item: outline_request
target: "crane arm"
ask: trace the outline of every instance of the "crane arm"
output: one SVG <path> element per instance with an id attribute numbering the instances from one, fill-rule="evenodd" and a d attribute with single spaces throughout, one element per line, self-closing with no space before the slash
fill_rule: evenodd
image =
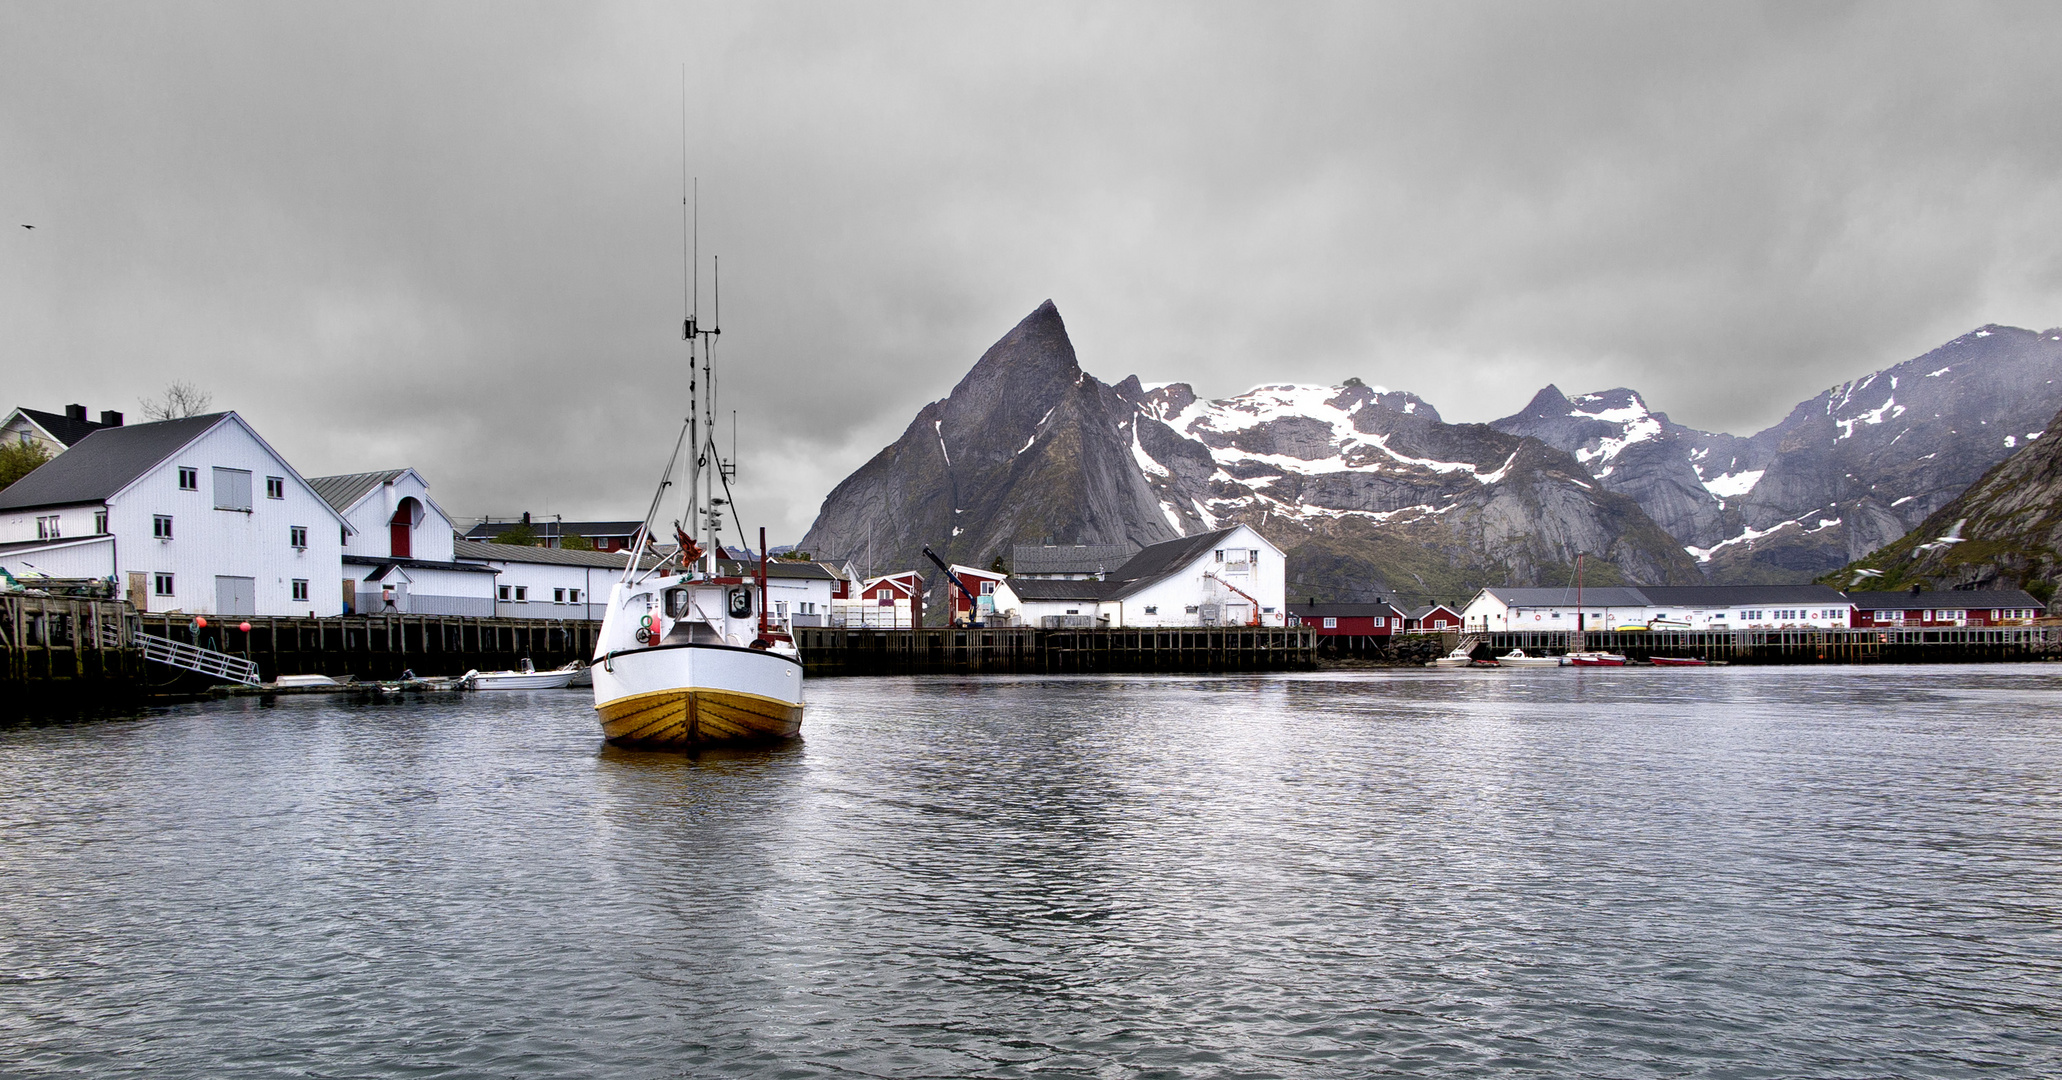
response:
<path id="1" fill-rule="evenodd" d="M 1247 625 L 1252 627 L 1261 625 L 1260 614 L 1260 605 L 1255 597 L 1225 580 L 1212 571 L 1206 571 L 1204 576 L 1216 581 L 1231 591 L 1248 600 L 1252 607 L 1252 614 Z"/>
<path id="2" fill-rule="evenodd" d="M 970 606 L 969 617 L 973 617 L 979 613 L 979 602 L 977 596 L 952 572 L 947 564 L 927 546 L 923 550 L 923 555 L 939 568 L 949 582 L 967 597 Z"/>

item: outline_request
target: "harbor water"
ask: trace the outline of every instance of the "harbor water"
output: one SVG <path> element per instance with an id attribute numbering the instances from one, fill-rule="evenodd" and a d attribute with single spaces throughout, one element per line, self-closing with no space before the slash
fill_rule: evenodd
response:
<path id="1" fill-rule="evenodd" d="M 2052 1075 L 2062 1068 L 2062 668 L 2007 666 L 1388 672 L 1259 676 L 816 679 L 801 742 L 770 749 L 666 756 L 606 748 L 580 692 L 514 692 L 389 699 L 248 699 L 0 729 L 0 1075 L 117 1077 L 1183 1077 L 1423 1076 L 1820 1077 Z"/>

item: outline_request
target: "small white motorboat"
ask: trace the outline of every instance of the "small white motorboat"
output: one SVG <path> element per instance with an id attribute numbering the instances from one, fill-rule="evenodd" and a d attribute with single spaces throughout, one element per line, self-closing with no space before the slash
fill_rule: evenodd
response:
<path id="1" fill-rule="evenodd" d="M 591 688 L 593 684 L 593 673 L 591 667 L 578 659 L 569 662 L 561 668 L 556 670 L 569 671 L 573 674 L 567 685 L 572 688 Z"/>
<path id="2" fill-rule="evenodd" d="M 516 689 L 554 689 L 567 687 L 576 672 L 568 668 L 538 672 L 526 657 L 521 663 L 521 670 L 487 672 L 469 671 L 465 677 L 474 690 Z"/>
<path id="3" fill-rule="evenodd" d="M 1558 657 L 1544 656 L 1537 657 L 1528 655 L 1520 649 L 1515 648 L 1509 653 L 1496 658 L 1499 667 L 1559 667 L 1562 663 Z"/>
<path id="4" fill-rule="evenodd" d="M 300 675 L 281 675 L 274 682 L 274 687 L 283 688 L 332 687 L 343 685 L 340 681 L 329 676 L 317 674 L 304 674 Z"/>
<path id="5" fill-rule="evenodd" d="M 1469 667 L 1472 663 L 1472 658 L 1468 649 L 1460 648 L 1445 656 L 1431 661 L 1431 666 L 1445 668 Z"/>

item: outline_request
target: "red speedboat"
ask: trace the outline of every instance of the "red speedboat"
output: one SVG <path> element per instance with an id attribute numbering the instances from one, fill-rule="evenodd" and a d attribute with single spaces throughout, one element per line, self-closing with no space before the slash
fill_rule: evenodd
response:
<path id="1" fill-rule="evenodd" d="M 1656 656 L 1649 659 L 1654 666 L 1673 667 L 1684 667 L 1709 666 L 1709 662 L 1699 658 L 1665 657 Z"/>
<path id="2" fill-rule="evenodd" d="M 1624 666 L 1628 659 L 1622 655 L 1605 652 L 1574 652 L 1566 655 L 1567 662 L 1572 666 Z"/>

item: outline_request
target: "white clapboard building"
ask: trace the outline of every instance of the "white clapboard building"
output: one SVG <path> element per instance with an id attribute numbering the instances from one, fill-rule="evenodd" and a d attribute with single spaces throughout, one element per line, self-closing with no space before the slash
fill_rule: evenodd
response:
<path id="1" fill-rule="evenodd" d="M 347 522 L 235 412 L 224 412 L 151 423 L 99 428 L 0 493 L 0 563 L 18 576 L 113 578 L 139 610 L 228 615 L 338 615 L 344 605 L 338 587 Z"/>
<path id="2" fill-rule="evenodd" d="M 1771 585 L 1767 586 L 1644 586 L 1592 587 L 1579 591 L 1572 587 L 1532 588 L 1493 587 L 1481 590 L 1462 612 L 1463 629 L 1473 632 L 1564 631 L 1606 631 L 1626 627 L 1723 631 L 1747 629 L 1843 629 L 1849 627 L 1852 605 L 1842 593 L 1823 585 Z"/>
<path id="3" fill-rule="evenodd" d="M 1285 563 L 1282 551 L 1248 526 L 1240 525 L 1145 547 L 1102 579 L 1009 579 L 996 587 L 995 614 L 1032 627 L 1115 627 L 1285 626 Z"/>
<path id="4" fill-rule="evenodd" d="M 610 589 L 621 577 L 630 553 L 622 551 L 602 552 L 471 541 L 460 538 L 454 541 L 454 555 L 460 562 L 490 568 L 495 572 L 495 601 L 493 614 L 506 618 L 577 619 L 600 620 L 606 612 Z M 643 566 L 656 566 L 660 558 L 646 554 Z"/>
<path id="5" fill-rule="evenodd" d="M 496 612 L 494 568 L 455 559 L 453 526 L 447 514 L 430 498 L 427 482 L 412 468 L 312 478 L 309 483 L 346 521 L 341 597 L 349 613 L 490 616 Z"/>

